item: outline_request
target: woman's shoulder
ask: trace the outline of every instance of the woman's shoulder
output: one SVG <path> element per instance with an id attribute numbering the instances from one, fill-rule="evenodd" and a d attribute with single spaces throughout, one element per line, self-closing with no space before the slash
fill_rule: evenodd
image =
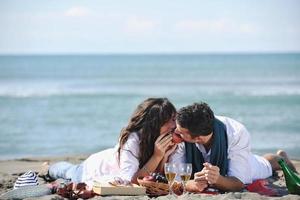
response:
<path id="1" fill-rule="evenodd" d="M 139 137 L 137 132 L 131 132 L 129 135 L 128 140 L 139 140 Z"/>
<path id="2" fill-rule="evenodd" d="M 124 156 L 125 155 L 132 155 L 137 158 L 139 154 L 139 146 L 140 142 L 139 141 L 139 137 L 137 133 L 135 132 L 131 132 L 133 133 L 130 133 L 128 138 L 127 140 L 122 147 L 120 151 L 120 153 L 123 155 L 123 158 L 131 157 L 129 156 Z"/>
<path id="3" fill-rule="evenodd" d="M 139 137 L 137 132 L 134 132 L 130 133 L 128 138 L 126 142 L 124 144 L 123 149 L 125 149 L 129 150 L 133 148 L 137 148 L 138 147 L 140 142 Z"/>

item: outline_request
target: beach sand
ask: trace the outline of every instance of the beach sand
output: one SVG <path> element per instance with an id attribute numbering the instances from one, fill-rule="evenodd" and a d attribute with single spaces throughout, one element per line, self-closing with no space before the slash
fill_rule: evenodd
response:
<path id="1" fill-rule="evenodd" d="M 79 163 L 86 159 L 87 155 L 77 155 L 75 156 L 54 157 L 48 158 L 26 158 L 22 159 L 8 160 L 0 161 L 0 194 L 4 193 L 12 189 L 13 185 L 16 180 L 18 176 L 30 170 L 37 172 L 40 171 L 41 167 L 44 162 L 54 163 L 58 161 L 68 161 L 74 163 Z M 165 196 L 158 197 L 157 199 L 167 200 L 168 199 L 232 199 L 271 199 L 275 197 L 268 197 L 260 195 L 256 193 L 244 192 L 229 192 L 229 193 L 217 195 L 194 194 L 190 194 L 183 196 L 177 196 L 179 197 L 169 195 Z M 272 178 L 268 179 L 276 186 L 279 186 L 283 192 L 283 193 L 287 193 L 283 176 L 280 170 L 277 178 Z M 127 196 L 107 196 L 105 197 L 97 196 L 91 199 L 106 199 L 110 200 L 115 199 L 136 199 L 143 200 L 150 198 L 147 196 L 137 196 L 133 197 Z M 300 200 L 300 196 L 296 195 L 289 195 L 291 194 L 280 197 L 276 197 L 277 199 L 294 200 Z M 48 195 L 42 197 L 29 199 L 42 199 L 46 200 L 55 199 L 64 199 L 57 195 Z M 300 160 L 292 160 L 299 172 L 300 170 Z M 44 185 L 45 181 L 43 179 L 39 178 L 39 183 Z"/>

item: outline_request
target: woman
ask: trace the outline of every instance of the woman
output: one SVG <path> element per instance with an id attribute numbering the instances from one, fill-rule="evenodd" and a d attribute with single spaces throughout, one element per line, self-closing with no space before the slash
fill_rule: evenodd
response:
<path id="1" fill-rule="evenodd" d="M 108 181 L 115 177 L 135 183 L 137 183 L 137 177 L 148 175 L 153 172 L 159 172 L 163 171 L 163 167 L 170 154 L 175 150 L 176 146 L 172 141 L 172 133 L 176 127 L 175 120 L 176 110 L 172 103 L 166 98 L 148 98 L 141 103 L 136 109 L 131 117 L 127 126 L 122 129 L 119 140 L 119 144 L 114 147 L 97 153 L 92 155 L 79 165 L 75 165 L 65 162 L 61 162 L 51 165 L 48 170 L 48 177 L 55 179 L 61 178 L 65 179 L 69 179 L 73 182 L 84 182 L 91 187 L 94 181 Z"/>

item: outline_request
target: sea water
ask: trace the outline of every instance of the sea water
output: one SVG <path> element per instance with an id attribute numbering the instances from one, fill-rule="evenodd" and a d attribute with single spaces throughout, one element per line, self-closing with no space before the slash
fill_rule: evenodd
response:
<path id="1" fill-rule="evenodd" d="M 247 128 L 251 135 L 252 150 L 256 153 L 261 154 L 274 151 L 279 148 L 284 149 L 295 158 L 300 158 L 300 54 L 260 54 L 190 55 L 72 55 L 0 56 L 0 159 L 5 159 L 40 156 L 52 156 L 74 154 L 90 154 L 113 146 L 117 143 L 120 131 L 127 123 L 133 111 L 140 102 L 149 97 L 167 97 L 177 108 L 201 101 L 207 102 L 212 108 L 216 115 L 225 115 L 242 122 Z"/>

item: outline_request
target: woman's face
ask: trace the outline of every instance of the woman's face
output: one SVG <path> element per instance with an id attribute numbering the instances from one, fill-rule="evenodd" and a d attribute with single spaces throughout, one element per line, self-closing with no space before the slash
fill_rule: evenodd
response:
<path id="1" fill-rule="evenodd" d="M 176 127 L 176 114 L 174 114 L 170 120 L 163 125 L 160 129 L 160 135 L 163 135 L 174 131 Z"/>

